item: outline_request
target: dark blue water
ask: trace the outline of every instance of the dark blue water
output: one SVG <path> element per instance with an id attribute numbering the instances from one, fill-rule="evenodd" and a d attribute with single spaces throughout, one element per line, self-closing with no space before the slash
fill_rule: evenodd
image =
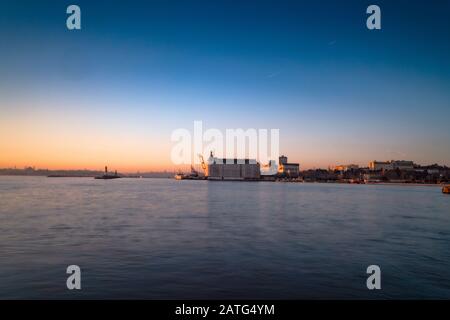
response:
<path id="1" fill-rule="evenodd" d="M 0 177 L 0 298 L 148 298 L 153 299 L 208 298 L 343 298 L 347 299 L 370 298 L 450 298 L 450 196 L 443 195 L 438 187 L 362 185 L 178 181 L 166 179 L 125 179 L 102 181 L 84 178 Z M 366 287 L 366 267 L 373 264 L 381 266 L 382 290 L 370 292 Z M 82 289 L 70 291 L 66 288 L 66 267 L 72 264 L 80 265 L 82 272 Z"/>

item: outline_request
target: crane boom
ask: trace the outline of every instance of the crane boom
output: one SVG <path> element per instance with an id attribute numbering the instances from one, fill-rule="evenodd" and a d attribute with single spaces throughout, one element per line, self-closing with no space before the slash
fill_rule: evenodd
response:
<path id="1" fill-rule="evenodd" d="M 204 161 L 203 155 L 199 154 L 198 155 L 201 161 L 201 166 L 203 170 L 206 170 L 207 169 L 206 165 Z"/>

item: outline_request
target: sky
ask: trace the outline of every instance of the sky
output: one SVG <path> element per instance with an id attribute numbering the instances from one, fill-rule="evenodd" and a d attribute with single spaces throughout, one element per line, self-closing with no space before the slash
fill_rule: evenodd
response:
<path id="1" fill-rule="evenodd" d="M 170 157 L 172 147 L 171 134 L 178 127 L 193 131 L 193 121 L 200 120 L 205 128 L 280 129 L 280 152 L 288 156 L 290 162 L 299 162 L 302 169 L 353 163 L 365 165 L 372 160 L 406 159 L 422 164 L 436 163 L 450 165 L 450 0 L 422 1 L 267 1 L 263 0 L 155 1 L 45 1 L 2 0 L 0 4 L 0 167 L 29 166 L 53 169 L 102 169 L 105 164 L 121 171 L 172 170 L 174 166 Z M 81 9 L 81 30 L 67 30 L 66 7 L 76 3 Z M 375 3 L 381 8 L 381 30 L 368 30 L 366 8 Z"/>

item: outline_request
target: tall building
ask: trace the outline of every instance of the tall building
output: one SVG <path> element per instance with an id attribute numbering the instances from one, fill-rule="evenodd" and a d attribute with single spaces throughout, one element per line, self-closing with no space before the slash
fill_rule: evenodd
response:
<path id="1" fill-rule="evenodd" d="M 287 164 L 287 162 L 288 158 L 285 156 L 283 155 L 279 157 L 279 164 Z"/>

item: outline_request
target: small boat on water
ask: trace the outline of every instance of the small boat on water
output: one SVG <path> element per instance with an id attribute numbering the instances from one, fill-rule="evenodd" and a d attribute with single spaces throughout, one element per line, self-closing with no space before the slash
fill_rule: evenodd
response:
<path id="1" fill-rule="evenodd" d="M 178 173 L 174 175 L 174 178 L 177 180 L 182 180 L 186 179 L 186 175 L 183 173 Z"/>
<path id="2" fill-rule="evenodd" d="M 96 179 L 104 179 L 102 180 L 116 179 L 121 178 L 117 173 L 117 171 L 116 170 L 114 174 L 109 174 L 108 171 L 107 166 L 105 166 L 105 173 L 103 175 L 94 177 Z"/>
<path id="3" fill-rule="evenodd" d="M 450 194 L 450 185 L 446 185 L 448 186 L 444 186 L 442 189 L 442 192 L 445 194 Z"/>
<path id="4" fill-rule="evenodd" d="M 175 174 L 174 178 L 177 180 L 204 180 L 205 178 L 204 176 L 200 176 L 196 170 L 191 166 L 191 173 L 189 174 L 185 174 L 181 172 Z"/>

